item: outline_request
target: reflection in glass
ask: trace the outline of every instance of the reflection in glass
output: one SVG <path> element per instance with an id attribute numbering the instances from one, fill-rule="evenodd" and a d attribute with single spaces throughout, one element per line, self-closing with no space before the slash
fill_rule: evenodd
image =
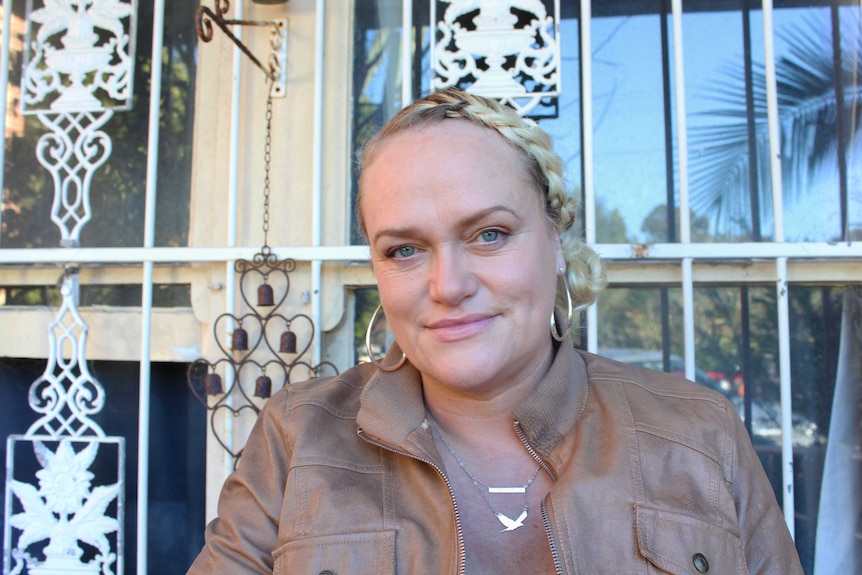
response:
<path id="1" fill-rule="evenodd" d="M 656 208 L 667 203 L 667 186 L 665 120 L 661 15 L 655 13 L 644 15 L 594 18 L 592 24 L 594 160 L 596 202 L 609 214 L 615 214 L 625 223 L 628 242 L 643 242 L 640 226 Z M 609 236 L 605 227 L 597 226 L 597 241 L 602 242 L 619 241 L 615 236 Z"/>
<path id="2" fill-rule="evenodd" d="M 785 237 L 791 241 L 831 241 L 849 238 L 860 232 L 862 199 L 857 182 L 860 164 L 859 104 L 862 48 L 859 6 L 779 9 L 774 13 L 777 86 L 782 145 L 781 150 Z M 691 82 L 690 91 L 703 90 L 703 98 L 690 100 L 692 208 L 710 217 L 712 231 L 718 239 L 769 239 L 774 236 L 765 87 L 760 12 L 751 12 L 750 65 L 740 67 L 738 58 L 728 58 L 700 83 Z M 687 50 L 687 61 L 697 57 Z"/>
<path id="3" fill-rule="evenodd" d="M 80 286 L 79 307 L 99 306 L 124 307 L 140 307 L 142 299 L 142 287 L 138 285 L 84 285 Z M 1 286 L 0 291 L 0 306 L 47 306 L 58 307 L 62 303 L 60 293 L 56 286 Z M 157 308 L 167 308 L 191 307 L 190 285 L 186 284 L 153 284 L 152 305 Z"/>
<path id="4" fill-rule="evenodd" d="M 542 129 L 551 136 L 555 151 L 561 158 L 565 166 L 565 174 L 570 193 L 580 198 L 581 192 L 581 156 L 580 63 L 579 50 L 580 38 L 577 11 L 573 6 L 568 10 L 563 5 L 559 30 L 561 57 L 561 78 L 563 89 L 556 103 L 557 113 L 552 117 L 544 117 L 537 120 Z"/>
<path id="5" fill-rule="evenodd" d="M 357 0 L 355 4 L 353 26 L 353 78 L 352 95 L 353 109 L 352 146 L 354 158 L 358 158 L 358 154 L 364 144 L 384 123 L 398 112 L 402 106 L 401 54 L 402 4 L 401 0 Z M 430 18 L 430 6 L 427 0 L 413 1 L 414 59 L 412 65 L 413 95 L 428 93 L 430 84 L 429 67 L 429 43 L 428 22 Z M 364 243 L 355 221 L 351 225 L 351 244 Z M 351 189 L 351 207 L 355 201 L 357 186 L 356 174 L 354 172 Z"/>

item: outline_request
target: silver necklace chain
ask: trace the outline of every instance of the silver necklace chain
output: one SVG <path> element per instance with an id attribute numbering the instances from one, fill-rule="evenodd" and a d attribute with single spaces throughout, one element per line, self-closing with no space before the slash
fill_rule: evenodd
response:
<path id="1" fill-rule="evenodd" d="M 429 420 L 433 423 L 442 442 L 459 466 L 471 480 L 482 498 L 503 526 L 502 532 L 512 531 L 522 526 L 528 514 L 528 489 L 540 472 L 540 466 L 537 466 L 536 470 L 526 483 L 522 487 L 508 488 L 496 488 L 490 487 L 476 477 L 467 467 L 448 442 L 442 430 L 434 419 L 428 414 Z M 524 506 L 520 515 L 514 519 L 509 517 L 496 509 L 485 493 L 486 489 L 490 493 L 524 493 Z"/>

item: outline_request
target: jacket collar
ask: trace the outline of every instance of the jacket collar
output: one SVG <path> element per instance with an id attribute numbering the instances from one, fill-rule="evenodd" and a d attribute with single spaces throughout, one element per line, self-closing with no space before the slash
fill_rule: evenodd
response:
<path id="1" fill-rule="evenodd" d="M 421 374 L 408 361 L 399 369 L 393 372 L 376 371 L 366 384 L 361 396 L 357 424 L 368 435 L 391 446 L 437 462 L 439 457 L 425 419 L 426 411 L 422 390 Z M 550 369 L 537 388 L 513 413 L 531 445 L 543 458 L 547 458 L 559 441 L 573 426 L 586 403 L 588 392 L 586 363 L 575 350 L 571 339 L 568 335 L 559 345 Z M 399 358 L 402 352 L 395 342 L 390 349 L 385 363 L 390 364 Z"/>
<path id="2" fill-rule="evenodd" d="M 357 426 L 369 436 L 390 446 L 439 463 L 439 457 L 425 419 L 426 412 L 422 388 L 421 373 L 408 361 L 400 368 L 392 372 L 386 372 L 378 369 L 367 382 L 360 398 L 360 407 L 357 417 Z M 384 361 L 388 365 L 395 364 L 403 353 L 397 343 L 393 343 Z"/>
<path id="3" fill-rule="evenodd" d="M 515 409 L 513 415 L 520 425 L 531 445 L 543 458 L 547 458 L 565 434 L 570 431 L 586 404 L 588 393 L 586 364 L 581 356 L 575 350 L 570 335 L 558 345 L 554 360 L 548 372 L 533 393 L 519 406 Z"/>

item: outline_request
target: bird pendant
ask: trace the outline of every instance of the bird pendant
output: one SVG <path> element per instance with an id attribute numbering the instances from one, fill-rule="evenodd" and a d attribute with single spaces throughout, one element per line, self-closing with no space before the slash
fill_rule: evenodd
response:
<path id="1" fill-rule="evenodd" d="M 524 525 L 523 521 L 527 518 L 527 509 L 525 508 L 518 517 L 517 519 L 512 519 L 500 512 L 495 512 L 496 517 L 505 528 L 500 532 L 505 532 L 512 531 Z"/>

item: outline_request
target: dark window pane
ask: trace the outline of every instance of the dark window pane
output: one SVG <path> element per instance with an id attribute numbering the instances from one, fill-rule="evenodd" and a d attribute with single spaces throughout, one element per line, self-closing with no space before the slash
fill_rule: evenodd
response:
<path id="1" fill-rule="evenodd" d="M 356 159 L 366 141 L 390 118 L 400 110 L 403 105 L 400 67 L 402 24 L 401 0 L 358 0 L 355 4 L 353 28 L 353 135 L 353 152 Z M 427 0 L 420 0 L 413 3 L 413 34 L 412 93 L 416 95 L 427 93 L 430 85 L 429 63 L 428 24 L 430 17 L 430 6 Z M 359 232 L 356 222 L 352 220 L 351 233 L 351 244 L 365 243 Z M 351 183 L 351 206 L 355 203 L 357 181 L 355 173 Z"/>
<path id="2" fill-rule="evenodd" d="M 133 105 L 130 111 L 117 111 L 103 129 L 112 140 L 112 151 L 105 164 L 95 171 L 90 191 L 92 218 L 81 230 L 80 241 L 82 246 L 115 247 L 132 247 L 143 245 L 149 103 L 148 85 L 151 66 L 153 7 L 151 2 L 138 2 L 136 52 Z M 155 244 L 161 246 L 186 246 L 188 241 L 191 155 L 197 40 L 194 21 L 195 2 L 183 0 L 166 3 L 164 48 L 162 54 L 163 66 Z M 39 164 L 36 155 L 37 141 L 48 131 L 36 116 L 21 117 L 16 106 L 7 117 L 7 146 L 0 245 L 5 248 L 58 247 L 61 233 L 50 218 L 54 187 L 50 173 Z M 12 54 L 9 85 L 12 95 L 18 94 L 22 61 L 21 44 Z M 20 26 L 23 16 L 23 3 L 16 3 L 15 24 Z"/>
<path id="3" fill-rule="evenodd" d="M 140 307 L 142 302 L 142 289 L 140 285 L 82 285 L 80 288 L 79 305 L 83 307 L 91 306 Z M 56 286 L 0 286 L 0 306 L 58 306 L 62 303 L 60 293 Z M 190 286 L 186 284 L 155 284 L 153 288 L 153 307 L 191 307 Z"/>
<path id="4" fill-rule="evenodd" d="M 205 520 L 205 477 L 206 411 L 185 386 L 186 364 L 154 363 L 152 367 L 152 385 L 149 484 L 149 547 L 148 560 L 150 573 L 184 573 L 203 545 L 203 527 Z M 123 362 L 89 362 L 90 373 L 105 387 L 106 403 L 102 412 L 93 417 L 107 435 L 125 437 L 125 542 L 124 571 L 131 575 L 136 574 L 136 531 L 138 447 L 138 364 Z M 1 358 L 0 366 L 0 436 L 24 433 L 37 418 L 37 414 L 28 408 L 27 394 L 31 383 L 40 377 L 45 368 L 45 361 Z M 0 441 L 0 456 L 5 462 L 7 444 Z M 6 471 L 4 467 L 0 482 L 5 483 Z M 6 494 L 0 492 L 0 506 Z M 97 476 L 93 484 L 101 483 Z"/>

